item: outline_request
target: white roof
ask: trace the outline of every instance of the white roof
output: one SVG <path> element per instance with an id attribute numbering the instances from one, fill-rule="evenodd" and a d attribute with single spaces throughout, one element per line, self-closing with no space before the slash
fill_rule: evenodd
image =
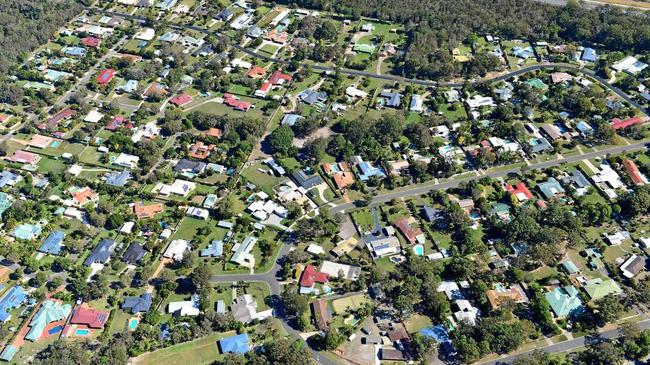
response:
<path id="1" fill-rule="evenodd" d="M 195 316 L 199 315 L 200 311 L 196 306 L 194 302 L 190 300 L 191 301 L 170 302 L 168 306 L 168 312 L 170 314 L 179 312 L 180 316 Z"/>
<path id="2" fill-rule="evenodd" d="M 133 228 L 135 224 L 135 222 L 129 221 L 130 222 L 125 222 L 123 226 L 121 227 L 120 232 L 123 233 L 131 233 Z"/>
<path id="3" fill-rule="evenodd" d="M 307 247 L 306 251 L 311 254 L 316 255 L 324 254 L 325 251 L 324 250 L 321 246 L 315 244 L 311 244 Z"/>
<path id="4" fill-rule="evenodd" d="M 104 114 L 100 113 L 97 109 L 93 109 L 85 116 L 84 121 L 87 122 L 92 123 L 96 123 L 100 121 L 103 118 Z"/>
<path id="5" fill-rule="evenodd" d="M 69 168 L 67 172 L 74 176 L 77 176 L 82 172 L 83 168 L 83 167 L 77 164 L 74 164 Z"/>
<path id="6" fill-rule="evenodd" d="M 613 69 L 620 72 L 625 71 L 632 74 L 636 74 L 649 66 L 644 63 L 639 61 L 633 56 L 628 56 L 610 66 Z"/>
<path id="7" fill-rule="evenodd" d="M 142 28 L 134 37 L 135 39 L 149 41 L 153 39 L 155 35 L 155 30 L 151 28 Z"/>
<path id="8" fill-rule="evenodd" d="M 120 153 L 116 158 L 113 163 L 115 165 L 127 167 L 132 168 L 136 167 L 140 157 L 124 153 Z"/>
<path id="9" fill-rule="evenodd" d="M 171 258 L 177 261 L 181 261 L 185 252 L 190 249 L 189 242 L 185 240 L 179 240 L 174 240 L 170 243 L 165 252 L 163 256 L 167 258 Z"/>

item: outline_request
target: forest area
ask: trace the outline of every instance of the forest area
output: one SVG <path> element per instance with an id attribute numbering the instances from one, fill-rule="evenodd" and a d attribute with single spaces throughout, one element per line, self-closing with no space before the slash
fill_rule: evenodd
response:
<path id="1" fill-rule="evenodd" d="M 0 0 L 0 50 L 0 72 L 5 72 L 27 55 L 27 53 L 39 45 L 47 42 L 53 33 L 81 11 L 81 6 L 77 1 L 71 0 Z"/>
<path id="2" fill-rule="evenodd" d="M 618 8 L 602 7 L 592 10 L 581 7 L 575 2 L 563 7 L 557 7 L 529 0 L 440 0 L 432 1 L 410 0 L 280 0 L 279 3 L 294 4 L 304 7 L 333 11 L 348 17 L 366 16 L 404 24 L 408 39 L 407 49 L 402 61 L 402 68 L 406 75 L 424 77 L 440 77 L 456 75 L 462 72 L 447 50 L 455 47 L 473 33 L 482 34 L 488 33 L 511 39 L 547 40 L 552 42 L 573 41 L 594 45 L 598 48 L 643 52 L 650 50 L 650 23 L 646 15 L 624 12 Z"/>

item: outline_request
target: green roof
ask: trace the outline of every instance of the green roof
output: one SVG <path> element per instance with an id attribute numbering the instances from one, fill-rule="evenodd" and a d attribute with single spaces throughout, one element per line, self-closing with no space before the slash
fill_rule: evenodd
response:
<path id="1" fill-rule="evenodd" d="M 368 44 L 355 44 L 353 50 L 358 52 L 367 53 L 373 53 L 375 50 L 375 46 Z"/>
<path id="2" fill-rule="evenodd" d="M 3 192 L 0 192 L 0 218 L 4 212 L 12 205 L 12 200 L 11 200 L 9 195 Z"/>
<path id="3" fill-rule="evenodd" d="M 598 278 L 587 281 L 584 285 L 584 289 L 592 300 L 597 300 L 602 298 L 610 294 L 618 294 L 622 293 L 622 290 L 618 284 L 614 280 L 610 279 L 603 280 Z"/>
<path id="4" fill-rule="evenodd" d="M 543 81 L 538 78 L 532 78 L 534 79 L 527 80 L 526 83 L 532 87 L 539 89 L 543 89 L 547 88 L 547 86 Z"/>
<path id="5" fill-rule="evenodd" d="M 11 361 L 17 352 L 18 348 L 12 345 L 7 345 L 0 354 L 0 360 L 3 360 L 8 362 Z"/>
<path id="6" fill-rule="evenodd" d="M 567 272 L 568 274 L 572 274 L 576 273 L 580 271 L 578 267 L 571 261 L 570 260 L 562 263 L 562 264 L 564 268 Z"/>
<path id="7" fill-rule="evenodd" d="M 51 300 L 47 300 L 42 305 L 39 310 L 32 319 L 29 325 L 31 329 L 25 337 L 25 339 L 35 342 L 41 337 L 44 330 L 48 324 L 67 318 L 70 313 L 72 308 L 70 304 L 64 304 Z"/>
<path id="8" fill-rule="evenodd" d="M 566 286 L 561 288 L 557 288 L 550 292 L 545 293 L 545 297 L 554 313 L 555 313 L 557 317 L 566 317 L 582 308 L 582 303 L 578 295 L 578 292 L 576 288 L 572 286 Z"/>

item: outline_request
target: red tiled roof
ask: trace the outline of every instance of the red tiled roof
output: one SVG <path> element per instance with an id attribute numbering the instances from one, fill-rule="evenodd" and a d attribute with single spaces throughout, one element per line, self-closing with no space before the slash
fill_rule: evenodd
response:
<path id="1" fill-rule="evenodd" d="M 616 118 L 612 119 L 612 128 L 615 130 L 623 129 L 631 126 L 645 122 L 645 119 L 641 117 L 632 117 L 634 118 L 629 118 L 625 120 L 620 120 L 622 119 Z"/>
<path id="2" fill-rule="evenodd" d="M 109 69 L 105 69 L 101 71 L 101 72 L 97 77 L 96 82 L 97 80 L 97 83 L 102 85 L 107 84 L 111 81 L 114 76 L 116 71 L 114 69 L 110 68 Z"/>
<path id="3" fill-rule="evenodd" d="M 313 265 L 308 265 L 303 272 L 300 281 L 300 286 L 305 287 L 312 287 L 316 283 L 321 283 L 321 284 L 329 282 L 329 274 L 317 271 Z"/>
<path id="4" fill-rule="evenodd" d="M 84 303 L 76 308 L 73 312 L 70 323 L 74 324 L 85 325 L 91 328 L 103 328 L 109 316 L 109 311 L 101 311 L 96 309 L 90 308 Z"/>
<path id="5" fill-rule="evenodd" d="M 522 194 L 528 199 L 532 199 L 533 197 L 532 193 L 529 190 L 523 182 L 520 182 L 513 187 L 512 185 L 506 185 L 505 190 L 516 196 L 521 193 Z"/>
<path id="6" fill-rule="evenodd" d="M 636 164 L 631 160 L 627 159 L 623 161 L 623 164 L 628 174 L 635 185 L 643 185 L 647 182 L 646 181 L 644 177 L 639 170 Z"/>
<path id="7" fill-rule="evenodd" d="M 226 104 L 227 105 L 232 107 L 240 111 L 247 111 L 251 106 L 251 104 L 247 102 L 239 100 L 234 95 L 227 93 L 225 94 L 224 95 L 224 100 Z"/>
<path id="8" fill-rule="evenodd" d="M 258 78 L 263 77 L 266 72 L 267 71 L 263 68 L 258 66 L 254 66 L 247 72 L 247 76 L 253 78 Z"/>
<path id="9" fill-rule="evenodd" d="M 98 47 L 101 41 L 99 38 L 93 37 L 86 37 L 81 39 L 80 43 L 85 46 L 90 47 Z"/>
<path id="10" fill-rule="evenodd" d="M 18 163 L 24 163 L 33 164 L 37 163 L 40 159 L 40 155 L 21 150 L 17 150 L 19 151 L 15 151 L 13 155 L 9 158 L 10 161 Z"/>
<path id="11" fill-rule="evenodd" d="M 170 103 L 180 106 L 184 105 L 192 101 L 192 98 L 188 93 L 184 92 L 170 99 Z"/>
<path id="12" fill-rule="evenodd" d="M 74 110 L 69 108 L 66 108 L 47 120 L 47 122 L 38 125 L 36 126 L 40 129 L 45 129 L 51 126 L 53 126 L 57 124 L 61 121 L 75 116 L 78 113 Z"/>
<path id="13" fill-rule="evenodd" d="M 406 218 L 402 218 L 395 221 L 394 224 L 407 239 L 409 243 L 413 244 L 417 242 L 417 237 L 423 234 L 423 231 L 418 227 L 411 227 L 411 226 Z"/>
<path id="14" fill-rule="evenodd" d="M 265 93 L 267 92 L 271 89 L 272 85 L 272 83 L 268 81 L 264 81 L 259 89 L 259 91 L 265 92 Z"/>
<path id="15" fill-rule="evenodd" d="M 293 78 L 289 75 L 285 74 L 278 70 L 276 70 L 271 76 L 268 81 L 272 83 L 273 84 L 280 84 L 286 82 L 290 82 Z"/>

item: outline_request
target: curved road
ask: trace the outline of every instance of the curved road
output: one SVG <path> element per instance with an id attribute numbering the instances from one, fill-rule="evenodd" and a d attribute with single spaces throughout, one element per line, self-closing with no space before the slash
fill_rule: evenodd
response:
<path id="1" fill-rule="evenodd" d="M 520 172 L 521 167 L 514 167 L 509 169 L 489 172 L 483 175 L 464 178 L 450 179 L 441 183 L 431 182 L 403 190 L 391 192 L 373 197 L 371 205 L 388 201 L 392 199 L 425 194 L 431 190 L 444 190 L 474 179 L 487 176 L 493 178 L 503 177 L 510 173 Z M 604 85 L 630 104 L 648 115 L 648 111 L 632 99 L 628 95 L 599 76 L 595 75 L 593 71 L 568 64 L 556 64 L 551 63 L 529 66 L 491 78 L 478 80 L 472 83 L 506 80 L 533 71 L 544 69 L 554 69 L 580 72 Z M 242 280 L 264 282 L 268 284 L 272 294 L 276 296 L 281 293 L 279 274 L 282 260 L 291 249 L 290 245 L 283 243 L 274 266 L 268 272 L 257 274 L 240 274 L 212 276 L 210 280 L 214 283 L 225 283 Z M 409 83 L 431 87 L 441 86 L 452 87 L 462 87 L 462 83 L 441 82 L 426 80 L 407 78 L 391 75 L 382 75 L 364 71 L 318 65 L 310 65 L 315 70 L 329 72 L 340 72 L 347 75 L 361 76 L 395 82 Z M 618 146 L 583 154 L 538 163 L 528 166 L 529 169 L 543 169 L 563 163 L 571 163 L 585 159 L 647 148 L 646 142 L 639 142 L 624 146 Z M 566 352 L 584 346 L 588 338 L 583 337 L 544 347 L 546 351 L 552 353 Z M 253 57 L 276 63 L 287 64 L 289 61 L 263 55 L 238 44 L 232 44 L 232 47 Z M 97 12 L 112 16 L 117 16 L 140 22 L 147 21 L 144 17 L 87 7 L 88 12 Z M 208 30 L 197 26 L 188 25 L 170 24 L 169 27 L 177 30 L 188 29 L 202 33 L 222 36 L 222 33 Z M 324 356 L 317 351 L 310 349 L 314 358 L 318 363 L 326 365 L 337 365 L 338 363 Z M 507 364 L 513 361 L 519 354 L 504 357 L 498 360 L 481 363 L 480 365 L 488 365 Z M 344 212 L 355 208 L 354 203 L 345 203 L 330 208 L 333 213 Z M 295 337 L 299 337 L 299 333 L 289 325 L 286 319 L 282 318 L 281 324 L 289 334 Z M 618 336 L 619 331 L 615 329 L 601 333 L 601 338 L 613 338 Z M 650 320 L 645 320 L 637 323 L 642 329 L 650 328 Z"/>

